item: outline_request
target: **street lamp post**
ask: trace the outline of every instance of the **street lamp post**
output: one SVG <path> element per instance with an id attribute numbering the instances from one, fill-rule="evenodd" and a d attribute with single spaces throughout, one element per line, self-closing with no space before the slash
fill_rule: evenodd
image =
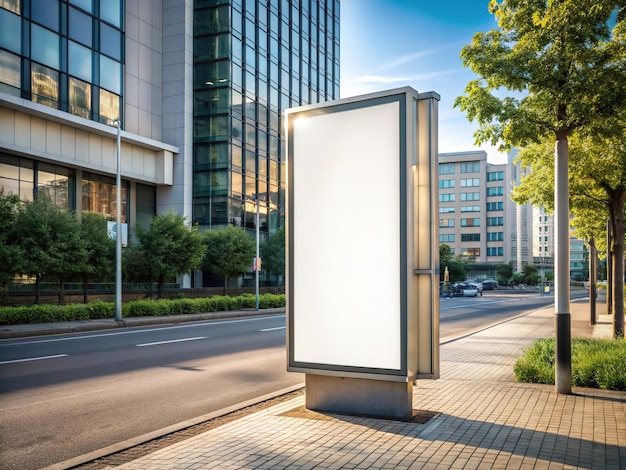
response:
<path id="1" fill-rule="evenodd" d="M 255 221 L 256 233 L 255 237 L 256 245 L 256 254 L 254 263 L 255 279 L 255 308 L 258 312 L 259 308 L 259 279 L 260 263 L 259 250 L 260 246 L 259 207 L 260 203 L 257 193 L 252 196 L 246 196 L 246 199 L 250 200 L 255 201 Z"/>
<path id="2" fill-rule="evenodd" d="M 121 153 L 120 144 L 121 120 L 117 119 L 113 121 L 117 126 L 117 146 L 116 159 L 117 163 L 116 174 L 116 258 L 115 303 L 115 320 L 119 322 L 122 320 L 122 238 L 121 215 Z"/>
<path id="3" fill-rule="evenodd" d="M 255 270 L 255 307 L 258 312 L 259 309 L 259 279 L 260 261 L 259 254 L 260 238 L 259 215 L 259 200 L 257 194 L 256 201 L 256 247 Z"/>

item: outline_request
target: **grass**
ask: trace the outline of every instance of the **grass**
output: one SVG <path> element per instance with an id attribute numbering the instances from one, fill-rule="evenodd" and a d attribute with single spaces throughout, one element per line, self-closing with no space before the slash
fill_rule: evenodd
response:
<path id="1" fill-rule="evenodd" d="M 626 391 L 626 342 L 625 338 L 615 339 L 599 339 L 573 338 L 572 343 L 572 386 Z M 514 364 L 515 381 L 522 382 L 555 384 L 555 338 L 544 338 L 535 341 Z"/>

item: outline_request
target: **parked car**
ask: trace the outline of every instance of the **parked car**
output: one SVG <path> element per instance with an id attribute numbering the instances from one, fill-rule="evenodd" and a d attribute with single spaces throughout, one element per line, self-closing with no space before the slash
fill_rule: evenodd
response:
<path id="1" fill-rule="evenodd" d="M 475 284 L 467 282 L 461 282 L 453 285 L 452 288 L 455 296 L 476 297 L 474 296 L 482 295 L 482 288 L 479 292 L 479 288 Z"/>
<path id="2" fill-rule="evenodd" d="M 481 282 L 482 286 L 484 290 L 494 290 L 498 289 L 498 282 L 494 280 L 490 279 L 486 279 Z"/>
<path id="3" fill-rule="evenodd" d="M 483 292 L 484 289 L 482 284 L 481 283 L 471 282 L 470 284 L 474 285 L 477 289 L 478 291 L 478 295 L 482 296 Z"/>

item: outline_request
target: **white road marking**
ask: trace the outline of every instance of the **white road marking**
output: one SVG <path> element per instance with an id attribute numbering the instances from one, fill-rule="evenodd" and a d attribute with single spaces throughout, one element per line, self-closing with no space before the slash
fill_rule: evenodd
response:
<path id="1" fill-rule="evenodd" d="M 202 339 L 206 339 L 206 337 L 194 337 L 192 338 L 187 338 L 172 340 L 156 342 L 147 343 L 139 344 L 135 345 L 138 347 L 150 346 L 166 344 L 182 342 L 198 340 Z"/>
<path id="2" fill-rule="evenodd" d="M 67 357 L 69 355 L 65 354 L 59 354 L 57 355 L 46 356 L 20 359 L 16 360 L 0 361 L 0 364 L 6 364 L 24 362 L 34 361 L 41 360 L 57 358 L 63 357 Z"/>
<path id="3" fill-rule="evenodd" d="M 283 327 L 268 328 L 259 330 L 262 332 L 266 332 L 270 331 L 286 329 L 286 326 L 281 326 Z"/>

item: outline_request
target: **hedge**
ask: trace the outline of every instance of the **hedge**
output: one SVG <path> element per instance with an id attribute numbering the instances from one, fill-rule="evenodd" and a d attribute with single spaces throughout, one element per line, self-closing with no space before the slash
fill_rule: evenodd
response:
<path id="1" fill-rule="evenodd" d="M 185 298 L 150 300 L 138 300 L 124 303 L 122 307 L 122 317 L 134 317 L 180 315 L 226 311 L 255 308 L 256 300 L 255 296 L 251 294 L 244 294 L 236 297 L 218 296 L 203 298 Z M 6 325 L 55 322 L 115 318 L 115 306 L 114 302 L 94 301 L 86 304 L 72 304 L 63 306 L 53 305 L 42 305 L 11 307 L 0 307 L 0 325 Z M 267 294 L 259 295 L 259 309 L 284 307 L 286 302 L 285 294 Z"/>

